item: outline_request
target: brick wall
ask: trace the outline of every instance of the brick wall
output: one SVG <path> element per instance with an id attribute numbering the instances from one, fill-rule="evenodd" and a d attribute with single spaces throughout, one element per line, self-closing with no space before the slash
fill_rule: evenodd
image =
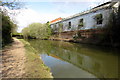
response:
<path id="1" fill-rule="evenodd" d="M 55 37 L 66 39 L 72 39 L 74 37 L 72 36 L 79 32 L 82 38 L 83 37 L 88 38 L 95 34 L 100 34 L 104 32 L 104 30 L 102 29 L 87 29 L 89 30 L 84 30 L 72 31 L 68 31 L 59 33 L 55 33 L 54 36 Z"/>

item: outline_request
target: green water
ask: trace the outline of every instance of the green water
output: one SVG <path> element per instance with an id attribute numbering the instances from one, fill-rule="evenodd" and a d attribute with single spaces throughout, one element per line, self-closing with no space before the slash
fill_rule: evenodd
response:
<path id="1" fill-rule="evenodd" d="M 53 77 L 58 78 L 97 78 L 117 78 L 118 76 L 118 58 L 117 51 L 114 49 L 106 47 L 103 47 L 101 48 L 97 46 L 81 44 L 58 41 L 42 40 L 31 40 L 29 41 L 32 47 L 33 46 L 37 51 L 40 55 L 43 61 L 51 70 Z"/>

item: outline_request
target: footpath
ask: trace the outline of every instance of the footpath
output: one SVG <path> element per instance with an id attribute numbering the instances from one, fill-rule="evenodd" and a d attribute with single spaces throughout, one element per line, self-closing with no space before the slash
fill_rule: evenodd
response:
<path id="1" fill-rule="evenodd" d="M 3 49 L 2 54 L 2 77 L 4 77 L 13 78 L 18 77 L 18 78 L 23 76 L 25 73 L 25 64 L 24 64 L 26 59 L 25 56 L 25 51 L 24 44 L 17 39 L 14 38 L 14 42 L 8 46 Z"/>
<path id="2" fill-rule="evenodd" d="M 14 42 L 7 46 L 2 50 L 2 78 L 53 78 L 49 68 L 45 65 L 44 64 L 42 60 L 41 60 L 39 55 L 37 55 L 35 51 L 30 45 L 28 42 L 22 39 L 21 40 L 14 38 L 13 37 L 14 41 Z"/>

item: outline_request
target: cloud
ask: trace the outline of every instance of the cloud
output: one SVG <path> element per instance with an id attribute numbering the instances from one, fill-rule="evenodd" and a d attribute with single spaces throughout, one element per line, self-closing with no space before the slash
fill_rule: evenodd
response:
<path id="1" fill-rule="evenodd" d="M 28 25 L 35 22 L 43 23 L 47 23 L 45 22 L 50 21 L 54 19 L 60 17 L 64 17 L 62 18 L 67 17 L 73 14 L 68 13 L 70 14 L 66 13 L 65 9 L 66 10 L 70 9 L 69 8 L 69 2 L 85 2 L 90 2 L 89 8 L 90 6 L 91 8 L 96 6 L 97 5 L 99 4 L 94 2 L 105 2 L 110 0 L 43 0 L 45 1 L 41 0 L 41 1 L 46 2 L 46 1 L 51 2 L 62 2 L 65 4 L 60 4 L 57 6 L 55 6 L 55 9 L 60 11 L 57 11 L 59 12 L 52 14 L 54 13 L 48 13 L 50 12 L 46 13 L 42 13 L 44 12 L 39 13 L 36 11 L 32 9 L 27 8 L 29 9 L 21 9 L 19 14 L 15 17 L 13 16 L 11 16 L 15 18 L 17 22 L 19 27 L 18 28 L 18 32 L 20 32 L 24 27 L 28 27 L 26 26 Z M 26 2 L 29 1 L 27 2 L 33 1 L 34 2 L 39 1 L 40 2 L 40 0 L 25 0 Z M 73 6 L 75 5 L 76 7 L 75 3 L 73 5 L 71 4 L 70 6 Z M 17 11 L 13 11 L 15 12 L 19 12 L 20 11 L 15 10 Z"/>
<path id="2" fill-rule="evenodd" d="M 65 17 L 68 15 L 62 14 L 55 14 L 43 13 L 39 13 L 31 9 L 24 9 L 20 11 L 20 15 L 19 13 L 15 18 L 18 24 L 18 32 L 22 32 L 21 31 L 23 28 L 28 26 L 29 24 L 38 22 L 39 23 L 47 23 L 45 22 L 50 21 L 58 17 Z"/>
<path id="3" fill-rule="evenodd" d="M 18 23 L 18 29 L 20 32 L 22 28 L 27 27 L 27 25 L 28 25 L 34 22 L 40 22 L 41 18 L 40 18 L 39 14 L 34 11 L 30 9 L 24 9 L 20 10 L 20 12 L 15 18 Z"/>

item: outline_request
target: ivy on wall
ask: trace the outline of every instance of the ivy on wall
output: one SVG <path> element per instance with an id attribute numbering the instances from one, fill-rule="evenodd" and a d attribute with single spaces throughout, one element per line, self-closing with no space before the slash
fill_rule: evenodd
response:
<path id="1" fill-rule="evenodd" d="M 84 18 L 80 19 L 78 26 L 78 29 L 80 29 L 84 26 L 83 19 Z"/>
<path id="2" fill-rule="evenodd" d="M 93 19 L 95 19 L 97 24 L 102 24 L 103 20 L 103 15 L 102 14 L 98 14 L 94 16 L 96 17 Z"/>

